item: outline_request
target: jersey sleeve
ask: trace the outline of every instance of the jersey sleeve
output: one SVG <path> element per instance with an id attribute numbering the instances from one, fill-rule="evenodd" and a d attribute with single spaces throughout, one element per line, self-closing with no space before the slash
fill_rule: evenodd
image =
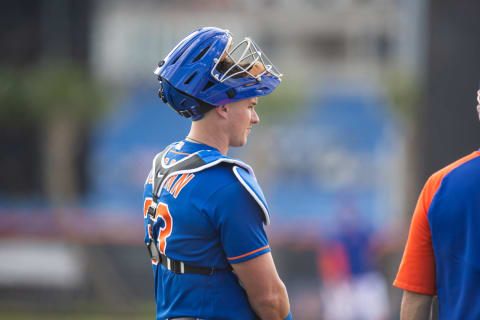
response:
<path id="1" fill-rule="evenodd" d="M 229 263 L 237 263 L 249 260 L 271 251 L 269 246 L 267 237 L 263 225 L 263 212 L 259 205 L 242 185 L 237 180 L 216 192 L 209 202 L 214 205 L 213 212 L 213 219 L 220 236 L 220 239 Z"/>
<path id="2" fill-rule="evenodd" d="M 428 219 L 428 209 L 436 191 L 434 180 L 429 179 L 422 191 L 417 202 L 410 227 L 408 239 L 400 266 L 395 280 L 393 285 L 402 289 L 418 293 L 432 295 L 436 295 L 435 274 L 435 261 L 432 243 L 431 231 Z"/>

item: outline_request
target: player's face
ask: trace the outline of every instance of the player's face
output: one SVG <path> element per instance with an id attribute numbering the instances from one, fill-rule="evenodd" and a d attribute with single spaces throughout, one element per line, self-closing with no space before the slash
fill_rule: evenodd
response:
<path id="1" fill-rule="evenodd" d="M 229 104 L 229 109 L 230 131 L 229 129 L 230 137 L 230 146 L 235 147 L 242 146 L 246 144 L 248 135 L 255 124 L 259 123 L 259 119 L 258 115 L 255 110 L 255 107 L 258 101 L 258 97 L 254 97 Z"/>

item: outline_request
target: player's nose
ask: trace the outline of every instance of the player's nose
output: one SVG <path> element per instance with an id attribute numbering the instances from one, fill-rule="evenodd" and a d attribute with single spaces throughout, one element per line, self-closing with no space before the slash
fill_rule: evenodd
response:
<path id="1" fill-rule="evenodd" d="M 256 111 L 255 110 L 255 109 L 252 110 L 251 123 L 254 124 L 258 124 L 260 121 L 259 117 Z"/>

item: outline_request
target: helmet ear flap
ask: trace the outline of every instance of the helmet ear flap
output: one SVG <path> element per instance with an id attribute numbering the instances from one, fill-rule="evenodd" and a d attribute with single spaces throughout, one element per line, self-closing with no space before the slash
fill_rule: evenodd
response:
<path id="1" fill-rule="evenodd" d="M 204 112 L 208 110 L 208 106 L 201 107 L 199 101 L 195 98 L 178 90 L 174 87 L 170 85 L 167 81 L 161 81 L 161 87 L 159 91 L 159 95 L 165 103 L 182 116 L 188 118 L 192 117 L 192 120 L 198 120 L 202 118 Z"/>

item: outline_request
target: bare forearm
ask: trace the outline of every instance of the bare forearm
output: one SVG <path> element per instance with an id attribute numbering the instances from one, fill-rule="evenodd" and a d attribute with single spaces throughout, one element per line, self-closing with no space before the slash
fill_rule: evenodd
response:
<path id="1" fill-rule="evenodd" d="M 421 294 L 405 290 L 403 295 L 401 307 L 400 320 L 429 320 L 431 311 L 432 300 L 433 296 Z"/>
<path id="2" fill-rule="evenodd" d="M 282 282 L 281 285 L 276 292 L 272 293 L 269 297 L 264 298 L 258 297 L 249 297 L 249 301 L 252 307 L 255 312 L 261 319 L 284 320 L 289 312 L 290 309 L 287 292 L 285 287 Z"/>
<path id="3" fill-rule="evenodd" d="M 261 319 L 268 320 L 284 320 L 289 313 L 290 309 L 286 287 L 278 276 L 271 254 L 268 252 L 254 259 L 232 265 L 233 268 L 247 294 L 251 306 L 255 312 Z"/>

